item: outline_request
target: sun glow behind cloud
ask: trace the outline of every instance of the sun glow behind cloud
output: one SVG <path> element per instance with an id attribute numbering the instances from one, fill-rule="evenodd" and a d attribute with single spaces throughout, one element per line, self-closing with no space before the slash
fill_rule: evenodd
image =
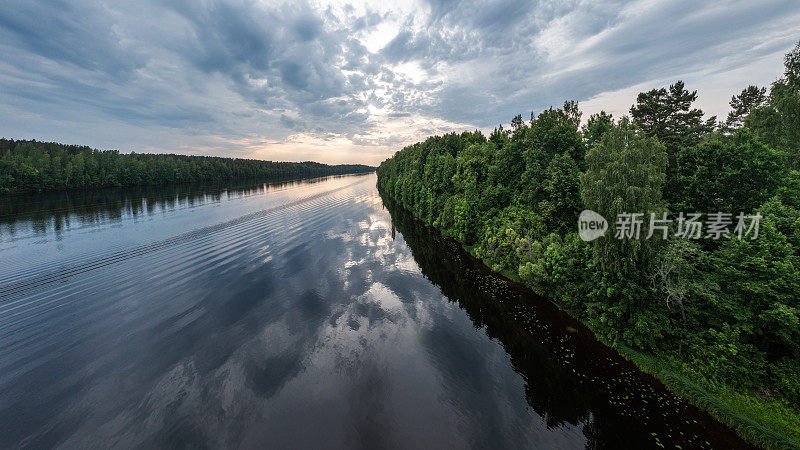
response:
<path id="1" fill-rule="evenodd" d="M 684 1 L 651 0 L 630 2 L 485 0 L 397 1 L 386 3 L 341 1 L 301 3 L 202 0 L 145 1 L 136 5 L 46 1 L 23 3 L 0 0 L 4 13 L 0 20 L 0 89 L 0 135 L 83 144 L 126 151 L 171 152 L 283 160 L 377 163 L 401 148 L 432 134 L 473 129 L 489 130 L 516 115 L 560 105 L 566 99 L 581 100 L 585 115 L 604 109 L 618 116 L 627 112 L 637 92 L 684 79 L 689 89 L 699 89 L 699 105 L 710 114 L 725 115 L 729 97 L 751 83 L 766 85 L 779 76 L 782 56 L 800 35 L 800 4 L 791 1 L 729 2 L 722 6 Z"/>

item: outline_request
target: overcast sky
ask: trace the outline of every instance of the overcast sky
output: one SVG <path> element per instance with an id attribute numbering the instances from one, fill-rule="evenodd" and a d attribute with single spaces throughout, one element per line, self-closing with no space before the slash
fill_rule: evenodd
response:
<path id="1" fill-rule="evenodd" d="M 699 90 L 699 104 L 708 114 L 726 115 L 730 96 L 749 84 L 768 85 L 781 74 L 783 56 L 800 38 L 800 2 L 795 0 L 723 1 L 646 0 L 642 1 L 578 1 L 466 0 L 351 2 L 287 2 L 178 0 L 94 1 L 0 0 L 0 136 L 64 142 L 124 151 L 199 154 L 278 160 L 377 163 L 403 146 L 431 134 L 479 128 L 486 131 L 518 114 L 528 115 L 571 98 L 580 101 L 584 115 L 604 109 L 618 116 L 627 112 L 638 92 L 683 79 L 689 89 Z"/>

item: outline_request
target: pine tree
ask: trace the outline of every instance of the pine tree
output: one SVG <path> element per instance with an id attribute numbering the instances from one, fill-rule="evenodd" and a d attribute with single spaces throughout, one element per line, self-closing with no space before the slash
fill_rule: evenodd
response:
<path id="1" fill-rule="evenodd" d="M 766 88 L 760 88 L 751 84 L 739 94 L 732 97 L 730 103 L 732 110 L 728 115 L 724 126 L 725 132 L 732 133 L 737 129 L 742 127 L 746 118 L 754 109 L 765 105 L 768 100 L 766 93 Z"/>
<path id="2" fill-rule="evenodd" d="M 632 106 L 630 112 L 636 124 L 649 136 L 655 137 L 665 145 L 668 157 L 668 176 L 674 166 L 677 153 L 681 148 L 695 146 L 704 135 L 713 131 L 716 120 L 715 116 L 703 121 L 703 111 L 697 108 L 692 108 L 692 104 L 697 98 L 697 91 L 686 91 L 683 81 L 678 81 L 667 89 L 661 88 L 638 94 L 636 105 Z"/>

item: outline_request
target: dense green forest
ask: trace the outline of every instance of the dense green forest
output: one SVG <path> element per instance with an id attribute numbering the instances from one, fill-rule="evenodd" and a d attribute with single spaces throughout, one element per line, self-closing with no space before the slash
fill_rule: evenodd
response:
<path id="1" fill-rule="evenodd" d="M 654 361 L 716 398 L 704 407 L 729 409 L 733 415 L 713 410 L 751 439 L 772 446 L 783 436 L 797 444 L 800 433 L 800 217 L 800 43 L 785 57 L 785 73 L 768 88 L 750 86 L 731 98 L 731 111 L 726 119 L 708 118 L 693 104 L 698 96 L 681 82 L 639 94 L 627 117 L 615 118 L 604 112 L 590 116 L 583 126 L 577 102 L 567 101 L 561 109 L 548 108 L 525 122 L 520 114 L 512 119 L 510 129 L 498 128 L 487 137 L 478 131 L 436 136 L 403 149 L 378 167 L 379 189 L 419 218 L 457 240 L 494 269 L 521 280 L 535 292 L 547 296 L 591 327 L 605 343 Z M 719 212 L 731 214 L 731 234 L 718 239 L 679 233 L 684 222 L 672 221 L 666 240 L 661 231 L 647 239 L 650 216 L 702 213 L 703 221 Z M 586 208 L 607 217 L 610 228 L 621 213 L 645 213 L 640 239 L 616 239 L 612 230 L 590 243 L 578 237 L 578 216 Z M 738 213 L 761 216 L 757 235 L 742 238 L 733 233 Z M 775 434 L 769 439 L 755 429 L 762 426 Z"/>
<path id="2" fill-rule="evenodd" d="M 0 193 L 60 190 L 64 189 L 121 186 L 131 186 L 253 179 L 271 179 L 301 177 L 312 177 L 338 174 L 370 172 L 375 168 L 364 165 L 329 165 L 313 162 L 275 162 L 258 160 L 167 154 L 125 154 L 114 150 L 102 151 L 83 146 L 67 145 L 26 140 L 0 139 Z"/>

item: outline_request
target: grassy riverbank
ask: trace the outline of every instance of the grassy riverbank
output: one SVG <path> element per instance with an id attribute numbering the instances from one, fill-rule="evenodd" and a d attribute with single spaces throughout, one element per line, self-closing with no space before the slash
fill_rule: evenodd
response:
<path id="1" fill-rule="evenodd" d="M 719 421 L 728 425 L 748 441 L 765 448 L 776 449 L 785 449 L 800 448 L 800 413 L 785 401 L 761 397 L 752 393 L 736 391 L 728 385 L 718 384 L 689 373 L 681 362 L 652 356 L 624 347 L 616 347 L 617 351 L 644 371 L 651 374 L 661 381 L 673 392 L 685 398 L 695 405 L 708 412 Z"/>
<path id="2" fill-rule="evenodd" d="M 800 410 L 785 400 L 764 397 L 750 392 L 738 392 L 730 386 L 713 382 L 687 369 L 684 362 L 673 358 L 650 355 L 622 345 L 616 345 L 595 332 L 595 336 L 602 342 L 617 351 L 621 356 L 635 364 L 638 368 L 658 379 L 674 393 L 682 397 L 733 429 L 746 440 L 758 446 L 770 449 L 791 449 L 800 448 Z M 519 275 L 509 270 L 502 270 L 498 272 L 512 281 L 525 283 Z M 475 247 L 461 244 L 465 250 L 488 266 L 493 263 L 482 259 L 476 254 Z M 556 300 L 555 305 L 561 306 Z"/>

